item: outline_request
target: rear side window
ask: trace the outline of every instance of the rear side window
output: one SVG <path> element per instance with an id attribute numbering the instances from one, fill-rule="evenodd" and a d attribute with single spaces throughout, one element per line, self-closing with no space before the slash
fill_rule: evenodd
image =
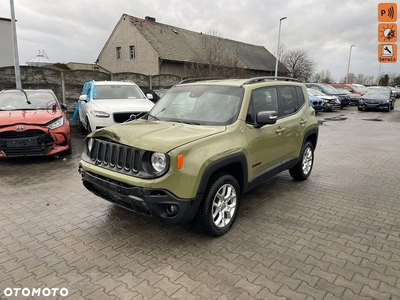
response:
<path id="1" fill-rule="evenodd" d="M 304 96 L 301 87 L 289 86 L 281 86 L 283 87 L 279 87 L 280 103 L 279 107 L 278 116 L 281 117 L 287 116 L 295 113 L 301 108 L 304 103 Z"/>

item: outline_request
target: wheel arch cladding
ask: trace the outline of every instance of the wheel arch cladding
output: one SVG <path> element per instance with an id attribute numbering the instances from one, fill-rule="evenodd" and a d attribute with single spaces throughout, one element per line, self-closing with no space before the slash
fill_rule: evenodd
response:
<path id="1" fill-rule="evenodd" d="M 213 174 L 220 173 L 226 173 L 231 175 L 235 178 L 239 185 L 240 193 L 242 193 L 247 190 L 247 176 L 248 178 L 247 161 L 245 155 L 242 153 L 238 153 L 223 158 L 212 163 L 206 168 L 204 172 L 199 186 L 198 193 L 204 193 L 206 189 L 210 179 Z"/>

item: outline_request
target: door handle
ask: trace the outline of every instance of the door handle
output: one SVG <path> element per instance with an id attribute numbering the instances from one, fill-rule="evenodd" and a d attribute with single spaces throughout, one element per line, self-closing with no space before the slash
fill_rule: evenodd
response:
<path id="1" fill-rule="evenodd" d="M 278 127 L 278 129 L 276 129 L 276 132 L 279 136 L 285 129 L 285 127 Z"/>
<path id="2" fill-rule="evenodd" d="M 307 119 L 303 119 L 303 117 L 300 122 L 300 124 L 305 124 L 307 121 Z"/>

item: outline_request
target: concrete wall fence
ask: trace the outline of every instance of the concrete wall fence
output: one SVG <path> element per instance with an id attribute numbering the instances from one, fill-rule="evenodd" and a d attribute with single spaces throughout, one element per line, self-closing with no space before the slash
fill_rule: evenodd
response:
<path id="1" fill-rule="evenodd" d="M 145 92 L 151 89 L 169 88 L 181 81 L 181 77 L 174 75 L 155 75 L 151 76 L 137 73 L 107 73 L 99 71 L 85 70 L 65 70 L 51 66 L 40 67 L 30 66 L 20 66 L 21 80 L 22 89 L 52 89 L 60 101 L 67 104 L 69 116 L 73 113 L 76 104 L 78 100 L 85 82 L 93 80 L 97 81 L 112 80 L 132 80 Z M 7 89 L 15 89 L 15 71 L 13 66 L 0 68 L 0 90 Z"/>

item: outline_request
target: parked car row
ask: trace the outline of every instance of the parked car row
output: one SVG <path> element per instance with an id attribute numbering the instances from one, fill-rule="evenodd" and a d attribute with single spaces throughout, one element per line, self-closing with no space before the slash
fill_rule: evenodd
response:
<path id="1" fill-rule="evenodd" d="M 340 103 L 340 108 L 342 108 L 350 105 L 350 97 L 347 93 L 338 91 L 337 89 L 332 86 L 328 84 L 322 83 L 303 83 L 305 84 L 307 88 L 313 89 L 319 91 L 328 96 L 334 96 L 339 99 Z"/>
<path id="2" fill-rule="evenodd" d="M 341 84 L 337 83 L 333 84 L 315 83 L 304 83 L 308 88 L 308 92 L 311 104 L 314 108 L 316 112 L 321 111 L 330 111 L 342 108 L 349 105 L 357 105 L 359 110 L 375 109 L 389 111 L 394 108 L 396 98 L 400 98 L 400 89 L 395 87 L 388 87 L 374 86 L 368 87 L 358 84 Z M 321 107 L 320 100 L 324 100 L 324 105 Z"/>
<path id="3" fill-rule="evenodd" d="M 71 154 L 70 124 L 66 114 L 66 105 L 59 102 L 52 90 L 8 90 L 0 92 L 0 157 L 47 156 L 62 153 Z M 88 133 L 106 127 L 142 117 L 148 113 L 157 101 L 169 91 L 164 89 L 150 90 L 146 94 L 134 83 L 130 81 L 110 81 L 98 82 L 92 81 L 85 83 L 76 111 L 83 131 Z M 311 105 L 316 112 L 338 110 L 349 105 L 356 105 L 360 111 L 373 109 L 387 111 L 394 110 L 396 99 L 400 97 L 400 89 L 393 87 L 367 87 L 357 84 L 339 84 L 305 83 Z"/>

